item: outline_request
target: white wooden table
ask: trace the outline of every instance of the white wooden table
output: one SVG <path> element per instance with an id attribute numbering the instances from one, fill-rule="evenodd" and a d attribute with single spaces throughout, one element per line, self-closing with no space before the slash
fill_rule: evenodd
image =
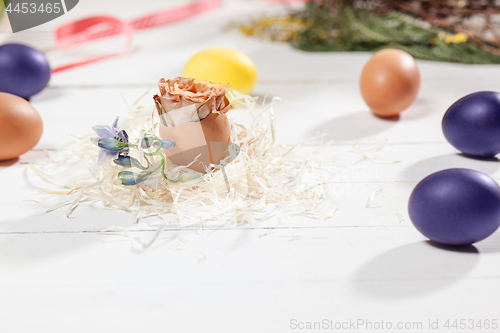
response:
<path id="1" fill-rule="evenodd" d="M 419 332 L 500 332 L 493 329 L 445 328 L 446 321 L 500 321 L 500 232 L 464 251 L 451 251 L 434 247 L 413 228 L 407 213 L 407 199 L 416 183 L 431 172 L 451 167 L 466 167 L 480 170 L 500 181 L 500 163 L 463 158 L 445 141 L 440 128 L 441 119 L 448 106 L 465 94 L 481 90 L 500 90 L 500 66 L 475 66 L 419 61 L 423 84 L 417 101 L 396 121 L 385 121 L 372 116 L 358 91 L 358 77 L 370 53 L 305 53 L 284 45 L 248 38 L 235 31 L 221 31 L 229 21 L 243 21 L 264 13 L 284 12 L 283 6 L 259 0 L 225 0 L 221 9 L 170 25 L 137 32 L 134 37 L 134 53 L 53 75 L 49 87 L 31 100 L 44 119 L 45 131 L 39 144 L 16 163 L 0 163 L 0 332 L 15 332 L 259 332 L 328 331 L 355 332 L 388 331 L 388 323 L 394 331 Z M 142 253 L 124 236 L 95 231 L 106 226 L 122 226 L 146 240 L 157 230 L 153 220 L 131 226 L 130 215 L 93 205 L 79 207 L 71 219 L 64 218 L 64 210 L 48 213 L 35 201 L 48 196 L 37 192 L 44 184 L 20 162 L 38 160 L 45 150 L 54 150 L 70 139 L 70 134 L 86 135 L 94 124 L 108 123 L 127 112 L 120 93 L 132 102 L 159 78 L 179 76 L 186 60 L 200 50 L 218 46 L 235 48 L 251 55 L 259 69 L 259 81 L 252 94 L 276 96 L 297 104 L 278 104 L 276 108 L 278 136 L 282 141 L 292 145 L 326 130 L 335 143 L 326 154 L 339 160 L 332 169 L 331 194 L 339 210 L 327 221 L 292 217 L 283 224 L 273 220 L 240 227 L 208 228 L 201 234 L 197 228 L 166 228 L 152 248 Z M 68 52 L 54 50 L 53 29 L 59 25 L 88 15 L 109 14 L 128 19 L 187 1 L 152 1 L 82 0 L 72 12 L 52 22 L 18 34 L 9 33 L 4 19 L 0 26 L 0 42 L 21 41 L 45 50 L 53 66 L 64 63 L 83 53 L 91 54 L 113 39 Z M 354 141 L 387 138 L 389 144 L 377 155 L 401 163 L 385 164 L 360 160 L 352 150 Z M 377 187 L 385 190 L 377 199 L 381 208 L 365 208 L 367 199 Z M 245 114 L 234 109 L 230 116 L 245 121 Z M 304 329 L 315 322 L 321 322 L 321 330 Z M 439 323 L 439 330 L 429 328 L 429 321 Z"/>

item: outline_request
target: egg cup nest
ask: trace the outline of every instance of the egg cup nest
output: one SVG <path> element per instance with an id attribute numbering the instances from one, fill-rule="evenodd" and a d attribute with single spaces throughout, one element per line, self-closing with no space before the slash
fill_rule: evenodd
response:
<path id="1" fill-rule="evenodd" d="M 328 142 L 307 155 L 301 155 L 296 152 L 303 143 L 292 146 L 279 143 L 276 137 L 275 122 L 273 107 L 281 99 L 275 98 L 270 102 L 257 105 L 256 98 L 229 92 L 230 102 L 238 104 L 238 109 L 244 109 L 252 115 L 253 120 L 248 128 L 230 118 L 231 142 L 240 146 L 239 154 L 224 169 L 202 174 L 199 179 L 187 177 L 195 181 L 177 182 L 168 181 L 158 172 L 152 174 L 145 180 L 133 186 L 124 185 L 117 175 L 125 169 L 112 161 L 98 165 L 99 148 L 91 143 L 92 134 L 82 137 L 76 137 L 72 143 L 55 152 L 49 152 L 48 158 L 29 166 L 39 177 L 61 188 L 48 194 L 68 197 L 48 211 L 67 207 L 66 216 L 70 216 L 81 203 L 99 203 L 110 209 L 125 211 L 131 213 L 133 223 L 139 223 L 142 218 L 149 216 L 159 216 L 163 222 L 158 234 L 169 224 L 182 227 L 215 224 L 241 225 L 262 221 L 278 216 L 282 224 L 287 216 L 300 215 L 317 219 L 329 219 L 337 208 L 332 204 L 328 193 L 326 165 L 331 163 L 323 158 L 321 152 L 333 143 Z M 158 118 L 150 105 L 129 107 L 128 120 L 120 126 L 126 130 L 131 141 L 142 136 L 148 131 L 153 134 L 158 132 Z M 171 179 L 178 179 L 180 175 L 193 172 L 186 167 L 173 165 L 167 158 L 164 173 Z M 75 166 L 80 166 L 88 176 L 77 179 L 63 179 L 47 174 L 56 169 L 76 174 Z M 159 156 L 152 156 L 152 164 L 161 162 Z M 125 229 L 117 227 L 105 230 L 120 230 L 128 234 Z M 147 248 L 152 242 L 142 245 Z"/>

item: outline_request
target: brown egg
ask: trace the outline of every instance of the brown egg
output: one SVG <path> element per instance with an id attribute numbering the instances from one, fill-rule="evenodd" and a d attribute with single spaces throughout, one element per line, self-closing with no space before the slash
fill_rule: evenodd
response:
<path id="1" fill-rule="evenodd" d="M 375 53 L 365 66 L 361 75 L 360 82 L 360 87 L 363 98 L 375 115 L 382 117 L 389 117 L 396 116 L 412 104 L 418 93 L 420 85 L 420 76 L 416 61 L 412 56 L 403 51 L 395 49 L 385 49 Z"/>
<path id="2" fill-rule="evenodd" d="M 165 155 L 175 164 L 185 166 L 192 162 L 200 153 L 201 155 L 197 161 L 189 167 L 196 171 L 204 173 L 206 168 L 210 163 L 217 164 L 226 156 L 226 151 L 228 147 L 230 139 L 230 129 L 229 122 L 225 114 L 212 113 L 199 122 L 190 122 L 174 127 L 167 127 L 160 123 L 160 137 L 164 139 L 169 139 L 176 142 L 176 147 L 172 149 L 164 150 Z"/>
<path id="3" fill-rule="evenodd" d="M 13 159 L 28 151 L 37 144 L 42 135 L 43 129 L 43 123 L 41 117 L 31 104 L 22 98 L 11 94 L 0 92 L 0 160 Z"/>

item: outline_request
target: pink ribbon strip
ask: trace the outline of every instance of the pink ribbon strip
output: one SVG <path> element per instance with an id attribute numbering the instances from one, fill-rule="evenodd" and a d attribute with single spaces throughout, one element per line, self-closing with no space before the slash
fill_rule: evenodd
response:
<path id="1" fill-rule="evenodd" d="M 167 24 L 188 18 L 217 8 L 220 4 L 220 0 L 204 0 L 191 4 L 163 10 L 128 22 L 109 16 L 96 16 L 87 18 L 66 24 L 57 28 L 55 33 L 56 39 L 56 43 L 59 48 L 67 48 L 72 46 L 78 44 L 119 34 L 124 34 L 127 38 L 127 43 L 125 49 L 120 52 L 88 59 L 64 65 L 53 69 L 52 72 L 55 73 L 76 67 L 106 59 L 122 55 L 128 52 L 132 44 L 133 31 Z"/>

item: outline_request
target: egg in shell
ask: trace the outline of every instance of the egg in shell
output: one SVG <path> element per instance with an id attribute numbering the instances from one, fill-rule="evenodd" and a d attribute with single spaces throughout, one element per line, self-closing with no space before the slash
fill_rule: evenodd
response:
<path id="1" fill-rule="evenodd" d="M 176 142 L 176 146 L 172 149 L 165 149 L 164 153 L 174 164 L 186 166 L 190 164 L 190 169 L 194 170 L 198 172 L 205 173 L 205 168 L 212 163 L 217 165 L 225 157 L 230 141 L 230 129 L 229 122 L 225 114 L 212 113 L 200 122 L 190 122 L 174 127 L 166 127 L 160 123 L 160 137 L 167 138 Z M 190 163 L 195 160 L 196 158 L 196 162 Z"/>
<path id="2" fill-rule="evenodd" d="M 258 73 L 256 65 L 250 57 L 244 53 L 233 49 L 225 48 L 211 48 L 200 52 L 193 56 L 186 64 L 182 72 L 183 77 L 199 79 L 229 84 L 237 91 L 244 94 L 249 94 L 252 90 L 257 81 Z"/>
<path id="3" fill-rule="evenodd" d="M 191 78 L 177 77 L 169 80 L 159 79 L 159 86 L 160 94 L 156 94 L 154 98 L 160 121 L 159 135 L 163 139 L 175 141 L 175 147 L 164 150 L 164 154 L 175 164 L 181 166 L 186 166 L 198 172 L 204 173 L 211 164 L 218 165 L 226 157 L 226 153 L 230 143 L 230 125 L 226 115 L 230 108 L 230 103 L 226 95 L 231 88 L 227 85 Z"/>
<path id="4" fill-rule="evenodd" d="M 420 85 L 420 76 L 418 67 L 414 58 L 409 54 L 401 50 L 395 49 L 385 49 L 375 53 L 365 66 L 362 72 L 360 80 L 360 88 L 363 98 L 374 114 L 381 117 L 393 117 L 398 115 L 413 103 L 418 93 Z"/>
<path id="5" fill-rule="evenodd" d="M 39 114 L 31 104 L 24 99 L 15 95 L 0 92 L 0 160 L 6 160 L 15 158 L 25 153 L 31 149 L 37 144 L 41 137 L 43 132 L 43 123 Z"/>

